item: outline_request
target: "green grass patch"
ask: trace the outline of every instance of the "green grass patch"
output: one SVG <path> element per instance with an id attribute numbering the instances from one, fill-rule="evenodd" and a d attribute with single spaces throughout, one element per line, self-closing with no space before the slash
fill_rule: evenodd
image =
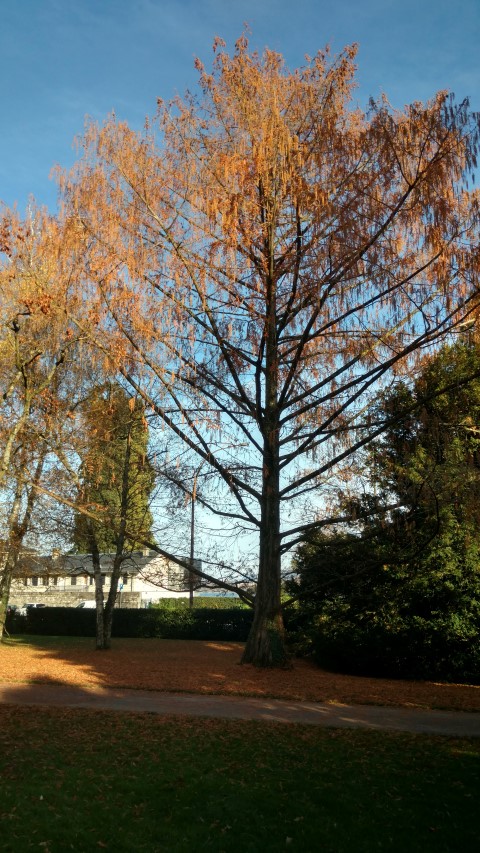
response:
<path id="1" fill-rule="evenodd" d="M 151 715 L 131 715 L 81 710 L 6 707 L 0 707 L 0 820 L 2 827 L 0 850 L 16 852 L 30 850 L 59 853 L 69 850 L 85 852 L 99 850 L 180 853 L 194 851 L 261 853 L 286 850 L 302 853 L 369 853 L 383 851 L 435 853 L 477 850 L 480 743 L 467 740 L 238 721 L 161 719 Z"/>

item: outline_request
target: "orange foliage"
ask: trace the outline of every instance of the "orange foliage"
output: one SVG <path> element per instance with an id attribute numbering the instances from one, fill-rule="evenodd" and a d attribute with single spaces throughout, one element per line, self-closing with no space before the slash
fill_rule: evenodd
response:
<path id="1" fill-rule="evenodd" d="M 216 39 L 213 73 L 208 73 L 197 59 L 203 98 L 176 98 L 169 106 L 160 101 L 156 120 L 161 132 L 162 147 L 157 148 L 155 121 L 149 121 L 142 135 L 111 116 L 101 128 L 91 123 L 82 141 L 83 159 L 61 181 L 69 223 L 88 249 L 83 278 L 92 301 L 94 338 L 127 374 L 132 363 L 156 383 L 154 393 L 138 382 L 164 419 L 211 462 L 211 446 L 205 436 L 219 430 L 211 407 L 221 411 L 223 432 L 233 408 L 239 414 L 231 430 L 262 454 L 267 446 L 265 413 L 270 409 L 282 439 L 281 468 L 292 476 L 282 484 L 291 496 L 301 483 L 317 482 L 324 467 L 330 468 L 341 451 L 355 443 L 365 418 L 358 418 L 358 398 L 367 402 L 393 371 L 409 370 L 417 353 L 436 343 L 475 307 L 478 287 L 478 193 L 466 190 L 466 178 L 474 166 L 479 132 L 465 103 L 458 105 L 443 91 L 426 104 L 415 103 L 398 112 L 382 97 L 366 114 L 350 106 L 355 74 L 355 45 L 333 60 L 322 50 L 305 67 L 290 74 L 279 54 L 268 50 L 261 56 L 250 52 L 243 36 L 230 57 Z M 317 454 L 317 463 L 302 476 L 302 457 L 306 453 Z M 162 401 L 173 403 L 182 417 L 166 419 Z M 231 479 L 218 458 L 217 470 L 231 486 Z M 261 438 L 256 445 L 251 430 L 259 430 Z M 242 479 L 237 496 L 249 490 Z M 258 499 L 261 484 L 249 492 Z"/>
<path id="2" fill-rule="evenodd" d="M 0 411 L 0 483 L 4 486 L 15 447 L 20 444 L 33 452 L 49 432 L 51 425 L 58 423 L 60 409 L 65 410 L 65 384 L 60 399 L 59 375 L 72 374 L 66 368 L 70 353 L 78 349 L 79 335 L 73 319 L 78 312 L 78 301 L 73 272 L 75 263 L 64 242 L 63 231 L 57 220 L 43 212 L 32 208 L 28 217 L 23 223 L 12 211 L 3 211 L 0 228 L 8 247 L 4 244 L 5 256 L 0 267 L 0 298 L 3 321 L 0 333 L 0 384 L 2 391 Z"/>
<path id="3" fill-rule="evenodd" d="M 156 118 L 139 134 L 112 116 L 100 127 L 90 123 L 82 140 L 83 156 L 70 174 L 61 177 L 67 228 L 84 252 L 82 283 L 89 308 L 82 327 L 170 429 L 222 479 L 229 506 L 223 501 L 216 510 L 260 533 L 259 608 L 263 611 L 262 636 L 280 609 L 280 555 L 296 543 L 307 522 L 317 523 L 314 507 L 307 518 L 302 495 L 354 474 L 353 453 L 373 438 L 380 427 L 370 424 L 369 411 L 380 390 L 399 373 L 410 371 L 421 353 L 433 348 L 477 309 L 479 281 L 479 193 L 468 189 L 468 179 L 475 167 L 479 136 L 478 118 L 444 91 L 425 104 L 415 102 L 401 111 L 392 109 L 385 97 L 371 103 L 367 113 L 352 107 L 356 46 L 347 47 L 336 59 L 323 50 L 292 73 L 277 52 L 250 53 L 246 37 L 240 38 L 231 56 L 218 39 L 211 73 L 198 60 L 201 94 L 159 103 Z M 222 448 L 236 443 L 248 446 L 243 465 L 232 465 Z M 279 507 L 289 504 L 292 521 L 285 522 Z"/>
<path id="4" fill-rule="evenodd" d="M 325 702 L 444 708 L 455 710 L 480 710 L 480 688 L 474 686 L 366 678 L 329 673 L 304 660 L 295 661 L 293 668 L 281 672 L 238 665 L 242 649 L 241 644 L 226 642 L 115 639 L 111 654 L 95 652 L 92 640 L 79 639 L 77 643 L 55 649 L 49 646 L 0 645 L 0 669 L 2 682 L 52 683 L 76 686 L 122 687 L 164 691 L 183 691 L 204 694 L 244 695 Z"/>

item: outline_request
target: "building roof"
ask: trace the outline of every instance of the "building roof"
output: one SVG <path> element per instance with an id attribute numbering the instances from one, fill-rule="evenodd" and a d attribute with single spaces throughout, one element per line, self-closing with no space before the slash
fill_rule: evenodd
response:
<path id="1" fill-rule="evenodd" d="M 66 554 L 40 555 L 33 552 L 23 553 L 19 560 L 15 574 L 22 576 L 28 575 L 39 576 L 94 575 L 92 554 Z M 122 561 L 122 573 L 136 575 L 156 559 L 162 559 L 161 555 L 152 550 L 145 549 L 141 551 L 134 551 L 125 556 Z M 113 571 L 113 567 L 115 555 L 111 553 L 100 554 L 100 565 L 101 571 L 107 574 Z M 201 560 L 195 560 L 194 564 L 197 569 L 201 569 Z M 184 572 L 183 568 L 176 563 L 171 565 L 177 565 L 179 572 Z M 188 559 L 183 556 L 179 559 Z"/>

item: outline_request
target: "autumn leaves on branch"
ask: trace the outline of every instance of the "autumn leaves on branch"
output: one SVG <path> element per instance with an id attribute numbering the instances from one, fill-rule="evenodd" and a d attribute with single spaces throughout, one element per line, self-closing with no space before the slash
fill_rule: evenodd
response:
<path id="1" fill-rule="evenodd" d="M 383 427 L 368 420 L 370 403 L 395 375 L 409 372 L 459 324 L 477 315 L 479 194 L 467 185 L 476 165 L 478 118 L 446 93 L 395 111 L 385 98 L 370 104 L 367 114 L 352 106 L 355 46 L 333 59 L 322 50 L 302 68 L 289 73 L 280 54 L 267 50 L 259 57 L 242 37 L 230 56 L 218 39 L 211 73 L 198 61 L 201 94 L 160 104 L 141 134 L 111 115 L 102 127 L 90 123 L 82 140 L 82 156 L 71 172 L 58 175 L 63 206 L 57 218 L 35 211 L 24 224 L 8 211 L 3 214 L 1 281 L 4 319 L 1 355 L 4 402 L 2 443 L 5 477 L 11 470 L 10 434 L 49 433 L 44 421 L 64 420 L 79 388 L 87 387 L 91 371 L 113 377 L 143 399 L 147 411 L 199 463 L 203 459 L 218 483 L 209 508 L 233 528 L 254 531 L 260 544 L 254 626 L 245 659 L 266 665 L 282 658 L 281 560 L 309 524 L 321 524 L 336 485 L 356 476 L 354 453 Z M 61 441 L 61 431 L 54 425 L 55 441 Z"/>

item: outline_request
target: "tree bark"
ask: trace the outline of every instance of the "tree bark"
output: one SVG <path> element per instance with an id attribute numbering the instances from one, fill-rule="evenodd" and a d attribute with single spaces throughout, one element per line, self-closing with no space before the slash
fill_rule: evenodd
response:
<path id="1" fill-rule="evenodd" d="M 278 466 L 271 468 L 264 480 L 264 490 L 261 519 L 259 570 L 253 622 L 242 659 L 242 663 L 251 663 L 260 667 L 285 667 L 288 662 L 284 639 L 284 628 L 281 604 L 281 574 L 279 500 L 278 495 L 279 474 Z"/>
<path id="2" fill-rule="evenodd" d="M 288 660 L 284 640 L 284 628 L 281 601 L 280 505 L 279 486 L 280 481 L 278 410 L 272 406 L 271 411 L 267 412 L 263 460 L 263 479 L 260 524 L 259 568 L 254 610 L 254 619 L 241 663 L 250 663 L 262 667 L 284 667 Z"/>
<path id="3" fill-rule="evenodd" d="M 38 483 L 42 473 L 45 457 L 45 451 L 43 451 L 38 461 L 28 494 L 23 517 L 20 521 L 20 514 L 22 503 L 22 496 L 25 483 L 25 478 L 22 473 L 18 475 L 13 503 L 11 508 L 8 527 L 9 533 L 7 546 L 3 566 L 0 573 L 0 640 L 3 636 L 12 578 L 17 565 L 21 547 L 25 536 L 28 530 L 36 497 L 35 487 Z"/>
<path id="4" fill-rule="evenodd" d="M 87 520 L 87 528 L 94 573 L 96 609 L 96 650 L 104 650 L 104 645 L 103 639 L 104 633 L 104 599 L 101 569 L 100 555 L 93 521 L 89 517 Z"/>
<path id="5" fill-rule="evenodd" d="M 118 586 L 123 561 L 125 556 L 124 551 L 125 547 L 127 526 L 127 514 L 129 503 L 129 480 L 131 460 L 132 438 L 132 431 L 133 425 L 131 420 L 128 426 L 126 441 L 125 454 L 123 462 L 121 499 L 120 510 L 120 521 L 117 536 L 116 548 L 109 592 L 103 613 L 102 650 L 108 650 L 111 646 L 111 638 L 113 619 L 113 613 L 117 596 Z M 97 633 L 97 649 L 99 636 Z"/>
<path id="6" fill-rule="evenodd" d="M 21 500 L 23 488 L 23 480 L 19 478 L 9 518 L 9 537 L 0 579 L 0 638 L 4 635 L 6 617 L 12 577 L 16 564 L 21 543 L 23 538 L 20 533 L 19 517 L 21 506 Z"/>
<path id="7" fill-rule="evenodd" d="M 241 663 L 250 663 L 262 667 L 284 667 L 287 663 L 281 600 L 280 506 L 280 494 L 279 427 L 280 417 L 278 401 L 278 352 L 276 294 L 276 283 L 274 269 L 274 223 L 272 219 L 266 240 L 265 251 L 269 259 L 269 273 L 266 280 L 265 345 L 265 406 L 263 416 L 258 412 L 263 439 L 262 497 L 261 501 L 259 567 L 253 622 Z"/>
<path id="8" fill-rule="evenodd" d="M 188 574 L 189 596 L 189 608 L 192 609 L 194 602 L 194 575 L 191 570 L 194 566 L 195 534 L 195 511 L 196 495 L 197 473 L 196 471 L 194 478 L 193 486 L 191 496 L 191 507 L 190 530 L 190 553 L 189 558 L 190 570 Z"/>

